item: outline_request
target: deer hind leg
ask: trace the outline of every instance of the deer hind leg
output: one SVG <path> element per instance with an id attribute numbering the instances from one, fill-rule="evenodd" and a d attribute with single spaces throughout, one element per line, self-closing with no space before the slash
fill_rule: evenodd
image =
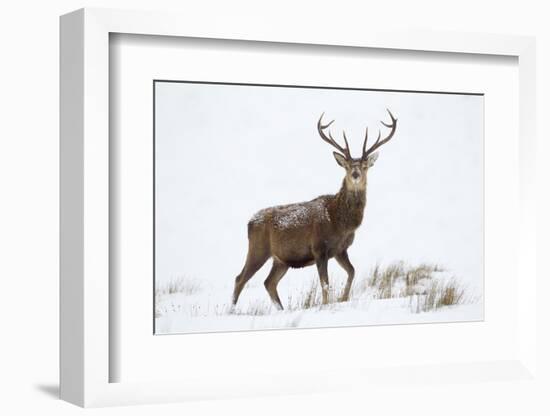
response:
<path id="1" fill-rule="evenodd" d="M 271 299 L 275 305 L 279 310 L 283 310 L 282 304 L 278 295 L 277 288 L 278 284 L 287 271 L 289 267 L 286 265 L 274 259 L 272 268 L 269 274 L 264 283 L 264 285 Z"/>
<path id="2" fill-rule="evenodd" d="M 269 254 L 265 252 L 257 252 L 251 249 L 249 249 L 246 262 L 240 274 L 236 277 L 232 301 L 232 305 L 235 306 L 242 291 L 245 285 L 250 279 L 265 263 L 269 257 Z"/>
<path id="3" fill-rule="evenodd" d="M 318 271 L 321 284 L 322 292 L 322 301 L 323 305 L 328 304 L 329 292 L 328 266 L 328 259 L 326 256 L 322 256 L 316 259 L 316 263 Z"/>
<path id="4" fill-rule="evenodd" d="M 347 251 L 343 251 L 343 252 L 336 256 L 335 257 L 338 263 L 348 274 L 348 278 L 342 295 L 339 300 L 342 302 L 348 301 L 349 299 L 350 292 L 354 277 L 355 273 L 355 270 L 349 259 Z"/>

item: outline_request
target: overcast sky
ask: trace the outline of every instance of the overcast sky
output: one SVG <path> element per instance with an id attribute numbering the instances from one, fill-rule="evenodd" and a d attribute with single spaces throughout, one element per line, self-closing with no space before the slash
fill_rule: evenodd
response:
<path id="1" fill-rule="evenodd" d="M 439 94 L 175 83 L 156 83 L 156 279 L 159 284 L 179 275 L 222 282 L 233 281 L 243 266 L 247 248 L 247 221 L 258 210 L 269 206 L 313 199 L 319 195 L 338 192 L 345 171 L 336 164 L 332 155 L 333 149 L 321 140 L 315 127 L 321 113 L 325 111 L 325 120 L 337 120 L 331 127 L 335 138 L 341 139 L 341 131 L 345 128 L 354 158 L 360 155 L 365 126 L 368 126 L 374 141 L 381 120 L 390 121 L 384 108 L 390 108 L 399 121 L 394 138 L 380 149 L 380 158 L 369 172 L 365 218 L 348 253 L 358 273 L 366 273 L 376 262 L 387 263 L 401 259 L 411 263 L 427 262 L 440 264 L 474 286 L 482 286 L 483 241 L 483 96 Z M 313 268 L 288 272 L 297 279 L 300 273 L 316 273 Z M 265 266 L 256 278 L 264 280 L 268 272 Z M 342 273 L 332 261 L 329 269 Z"/>

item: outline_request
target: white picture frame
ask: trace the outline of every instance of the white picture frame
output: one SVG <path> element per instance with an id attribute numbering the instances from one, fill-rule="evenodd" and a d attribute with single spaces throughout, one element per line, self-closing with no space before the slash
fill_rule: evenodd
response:
<path id="1" fill-rule="evenodd" d="M 109 201 L 109 33 L 116 33 L 290 43 L 453 53 L 503 55 L 517 58 L 519 67 L 519 110 L 520 220 L 517 244 L 519 268 L 524 272 L 517 293 L 518 354 L 508 360 L 463 364 L 447 363 L 440 366 L 419 366 L 415 374 L 416 380 L 429 379 L 444 371 L 448 379 L 459 378 L 474 382 L 486 379 L 520 380 L 536 376 L 536 310 L 535 293 L 537 274 L 536 264 L 535 169 L 536 114 L 535 109 L 535 40 L 529 37 L 481 34 L 378 31 L 338 32 L 312 27 L 307 30 L 257 22 L 243 18 L 239 25 L 221 20 L 206 27 L 190 15 L 95 9 L 82 9 L 61 17 L 61 218 L 60 393 L 62 399 L 81 406 L 98 406 L 176 401 L 205 398 L 251 396 L 259 394 L 317 392 L 342 388 L 342 377 L 325 377 L 321 383 L 316 373 L 270 375 L 261 380 L 223 379 L 216 380 L 194 379 L 172 382 L 110 383 L 109 363 L 117 358 L 111 355 L 109 347 L 109 242 L 110 234 Z M 381 368 L 364 373 L 343 369 L 337 371 L 358 386 L 391 381 L 391 377 L 406 378 L 407 370 Z"/>

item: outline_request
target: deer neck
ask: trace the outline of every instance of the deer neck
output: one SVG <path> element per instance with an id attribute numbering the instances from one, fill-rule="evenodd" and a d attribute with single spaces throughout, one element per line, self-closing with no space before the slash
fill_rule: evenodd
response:
<path id="1" fill-rule="evenodd" d="M 362 221 L 365 207 L 366 205 L 366 187 L 360 188 L 348 189 L 345 179 L 340 190 L 335 196 L 336 208 L 336 221 L 342 226 L 350 230 L 354 230 L 359 227 Z"/>

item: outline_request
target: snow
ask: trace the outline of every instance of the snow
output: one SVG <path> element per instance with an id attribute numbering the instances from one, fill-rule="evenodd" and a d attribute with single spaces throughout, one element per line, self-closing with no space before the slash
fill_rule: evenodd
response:
<path id="1" fill-rule="evenodd" d="M 339 292 L 345 281 L 345 276 L 339 276 L 331 285 L 331 303 L 301 310 L 296 303 L 309 289 L 317 277 L 312 275 L 310 279 L 293 279 L 289 277 L 287 283 L 279 285 L 279 291 L 285 310 L 280 311 L 272 304 L 260 279 L 253 280 L 245 287 L 236 307 L 232 309 L 230 300 L 233 287 L 229 284 L 222 287 L 204 286 L 199 292 L 188 295 L 184 293 L 161 295 L 157 302 L 156 334 L 185 333 L 223 332 L 228 331 L 334 327 L 450 322 L 477 321 L 483 319 L 483 307 L 480 299 L 471 297 L 472 301 L 464 304 L 449 306 L 426 312 L 418 312 L 416 305 L 428 283 L 426 278 L 418 283 L 417 295 L 386 299 L 376 299 L 373 290 L 367 290 L 358 294 L 359 290 L 353 290 L 350 302 L 335 302 L 335 292 Z M 437 278 L 442 280 L 449 277 L 449 273 L 437 273 Z M 319 288 L 318 299 L 319 304 L 320 294 Z"/>
<path id="2" fill-rule="evenodd" d="M 285 205 L 281 205 L 260 210 L 251 218 L 250 222 L 254 224 L 261 224 L 266 220 L 266 216 L 272 214 L 275 227 L 279 229 L 287 229 L 300 227 L 311 223 L 314 217 L 318 221 L 329 221 L 330 217 L 324 199 L 318 198 L 311 201 Z"/>

